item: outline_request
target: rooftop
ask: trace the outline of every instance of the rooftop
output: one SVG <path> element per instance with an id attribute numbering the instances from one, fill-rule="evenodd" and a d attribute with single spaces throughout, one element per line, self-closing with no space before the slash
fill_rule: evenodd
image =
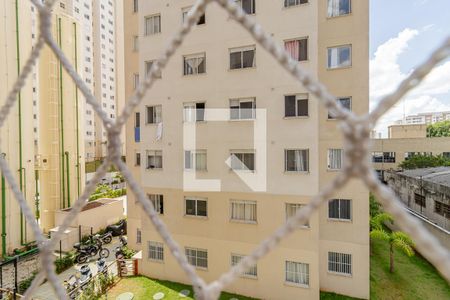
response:
<path id="1" fill-rule="evenodd" d="M 438 184 L 445 186 L 450 187 L 450 167 L 435 167 L 433 168 L 428 168 L 408 170 L 403 171 L 398 173 L 405 176 L 419 179 L 422 178 L 422 180 Z"/>

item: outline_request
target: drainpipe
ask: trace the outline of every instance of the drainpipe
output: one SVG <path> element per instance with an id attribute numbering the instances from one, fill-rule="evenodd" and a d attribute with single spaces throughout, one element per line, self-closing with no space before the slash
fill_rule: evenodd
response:
<path id="1" fill-rule="evenodd" d="M 78 89 L 77 87 L 75 91 L 76 103 L 76 146 L 77 144 L 76 152 L 77 158 L 76 162 L 77 170 L 77 197 L 79 197 L 81 188 L 80 182 L 80 164 L 79 143 L 79 102 L 78 93 Z M 74 28 L 74 37 L 75 45 L 74 43 L 75 51 L 75 69 L 78 74 L 78 55 L 77 50 L 78 52 L 77 35 L 77 24 L 73 22 Z M 69 206 L 70 208 L 70 203 Z"/>
<path id="2" fill-rule="evenodd" d="M 20 219 L 21 229 L 21 246 L 26 245 L 27 241 L 26 242 L 27 238 L 26 219 L 25 221 L 23 214 L 21 209 Z M 21 168 L 22 173 L 24 178 L 23 191 L 24 197 L 26 200 L 26 190 L 27 192 L 26 185 L 26 170 L 25 168 Z"/>
<path id="3" fill-rule="evenodd" d="M 69 161 L 69 153 L 67 150 L 65 153 L 66 158 L 66 162 L 67 182 L 67 199 L 68 207 L 70 207 L 70 184 Z"/>
<path id="4" fill-rule="evenodd" d="M 64 157 L 64 126 L 63 95 L 63 75 L 62 64 L 63 63 L 59 62 L 59 72 L 60 106 L 60 135 L 61 141 L 60 139 L 61 145 L 61 170 L 60 170 L 62 194 L 62 207 L 60 208 L 65 208 L 65 197 L 66 193 L 65 190 Z M 61 22 L 61 18 L 58 18 L 58 40 L 59 46 L 62 50 L 62 43 Z"/>
<path id="5" fill-rule="evenodd" d="M 2 207 L 2 213 L 1 217 L 2 231 L 1 235 L 2 241 L 2 257 L 4 258 L 6 255 L 6 183 L 4 177 L 2 173 L 1 180 L 1 187 Z M 2 159 L 5 159 L 6 153 L 1 153 Z"/>
<path id="6" fill-rule="evenodd" d="M 36 220 L 37 222 L 40 218 L 39 198 L 40 197 L 39 192 L 38 186 L 39 184 L 39 171 L 37 170 L 35 170 L 35 214 Z"/>

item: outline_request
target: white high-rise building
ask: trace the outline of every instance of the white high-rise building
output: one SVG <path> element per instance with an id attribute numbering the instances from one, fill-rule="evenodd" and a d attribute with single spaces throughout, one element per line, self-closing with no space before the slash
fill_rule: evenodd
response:
<path id="1" fill-rule="evenodd" d="M 428 124 L 426 125 L 432 124 L 443 121 L 450 120 L 450 111 L 445 111 L 447 112 L 436 112 L 424 113 L 420 113 L 416 115 L 409 115 L 400 120 L 396 121 L 397 126 L 398 125 L 420 124 Z"/>

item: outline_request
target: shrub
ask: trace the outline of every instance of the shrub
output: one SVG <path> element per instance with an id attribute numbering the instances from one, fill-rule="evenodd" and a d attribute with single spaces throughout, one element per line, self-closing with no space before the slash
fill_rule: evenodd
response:
<path id="1" fill-rule="evenodd" d="M 24 294 L 25 292 L 30 286 L 32 282 L 36 276 L 37 275 L 37 271 L 34 271 L 32 274 L 32 275 L 25 279 L 20 282 L 19 281 L 18 288 L 18 293 L 20 294 Z"/>
<path id="2" fill-rule="evenodd" d="M 55 260 L 56 272 L 58 274 L 59 274 L 71 267 L 74 263 L 75 259 L 75 256 L 73 252 L 69 252 L 69 253 L 62 257 L 63 258 L 58 258 Z"/>

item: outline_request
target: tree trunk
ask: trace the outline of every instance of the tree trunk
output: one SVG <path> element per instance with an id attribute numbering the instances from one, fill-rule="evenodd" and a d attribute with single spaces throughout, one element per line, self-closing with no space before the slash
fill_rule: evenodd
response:
<path id="1" fill-rule="evenodd" d="M 394 244 L 390 243 L 390 272 L 393 273 L 394 271 L 394 250 L 393 245 Z"/>

